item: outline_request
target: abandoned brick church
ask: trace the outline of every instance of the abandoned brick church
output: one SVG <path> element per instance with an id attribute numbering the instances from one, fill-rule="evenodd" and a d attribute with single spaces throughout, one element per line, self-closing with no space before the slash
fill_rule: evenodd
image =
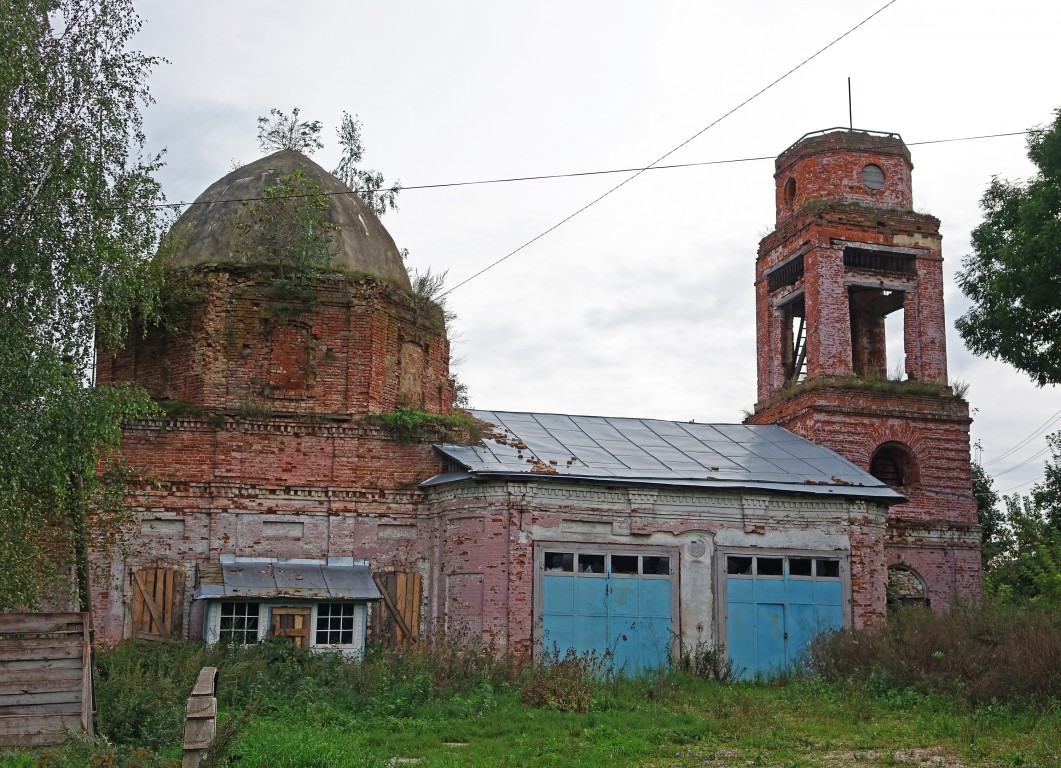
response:
<path id="1" fill-rule="evenodd" d="M 454 417 L 445 322 L 440 308 L 413 293 L 397 247 L 371 210 L 324 170 L 299 153 L 284 150 L 237 170 L 212 185 L 176 224 L 172 264 L 184 289 L 183 318 L 98 358 L 98 382 L 136 381 L 167 407 L 167 417 L 125 425 L 122 453 L 145 481 L 134 500 L 140 522 L 131 553 L 114 561 L 94 592 L 94 617 L 101 639 L 186 637 L 249 643 L 280 635 L 302 646 L 360 652 L 367 638 L 412 642 L 442 632 L 479 637 L 500 651 L 597 650 L 626 670 L 655 666 L 681 645 L 722 644 L 745 675 L 791 664 L 820 629 L 863 626 L 883 619 L 889 601 L 926 603 L 936 608 L 980 596 L 979 530 L 971 482 L 968 405 L 948 386 L 939 221 L 912 211 L 911 156 L 899 135 L 837 129 L 805 136 L 776 159 L 776 229 L 761 242 L 755 269 L 759 401 L 745 424 L 705 424 L 503 411 L 473 411 L 481 431 Z M 277 289 L 283 268 L 247 220 L 248 207 L 220 201 L 262 197 L 271 184 L 299 169 L 324 191 L 333 252 L 330 266 L 296 291 Z M 903 381 L 887 380 L 884 318 L 901 311 L 906 373 Z"/>

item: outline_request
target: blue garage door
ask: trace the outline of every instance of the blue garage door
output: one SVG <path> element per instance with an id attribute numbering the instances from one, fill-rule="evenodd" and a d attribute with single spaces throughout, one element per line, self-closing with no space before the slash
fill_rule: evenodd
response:
<path id="1" fill-rule="evenodd" d="M 843 589 L 839 559 L 823 557 L 729 554 L 725 561 L 725 577 L 727 608 L 727 645 L 734 672 L 740 677 L 771 676 L 794 665 L 804 653 L 816 634 L 841 628 L 843 620 Z"/>
<path id="2" fill-rule="evenodd" d="M 543 647 L 547 650 L 605 653 L 614 670 L 629 673 L 657 667 L 668 662 L 671 644 L 671 577 L 670 556 L 664 555 L 548 550 L 543 553 L 542 596 Z"/>

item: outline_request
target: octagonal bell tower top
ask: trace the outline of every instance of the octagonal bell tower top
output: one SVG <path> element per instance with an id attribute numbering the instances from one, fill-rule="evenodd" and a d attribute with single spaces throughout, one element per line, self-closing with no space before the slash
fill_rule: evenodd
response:
<path id="1" fill-rule="evenodd" d="M 895 133 L 833 128 L 805 135 L 778 156 L 775 162 L 776 218 L 778 222 L 814 203 L 851 203 L 874 208 L 908 210 L 912 209 L 911 155 L 901 137 Z"/>

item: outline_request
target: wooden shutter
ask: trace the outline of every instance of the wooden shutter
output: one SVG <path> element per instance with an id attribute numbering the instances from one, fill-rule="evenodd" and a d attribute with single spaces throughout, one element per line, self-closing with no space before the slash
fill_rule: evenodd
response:
<path id="1" fill-rule="evenodd" d="M 281 607 L 271 609 L 271 637 L 290 638 L 298 648 L 307 648 L 309 644 L 311 609 L 303 607 Z"/>
<path id="2" fill-rule="evenodd" d="M 132 636 L 143 640 L 170 641 L 182 638 L 184 608 L 185 574 L 184 569 L 171 567 L 146 567 L 135 570 L 132 575 L 133 604 L 132 609 Z"/>
<path id="3" fill-rule="evenodd" d="M 373 611 L 373 634 L 376 639 L 393 647 L 409 644 L 416 645 L 421 641 L 420 628 L 422 592 L 422 576 L 417 572 L 402 572 L 398 571 L 372 575 L 383 596 L 383 603 L 377 603 Z"/>

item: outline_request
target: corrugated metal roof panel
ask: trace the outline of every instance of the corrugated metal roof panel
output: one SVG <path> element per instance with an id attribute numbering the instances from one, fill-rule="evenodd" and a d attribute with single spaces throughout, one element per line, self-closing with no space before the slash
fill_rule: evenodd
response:
<path id="1" fill-rule="evenodd" d="M 518 412 L 472 411 L 476 418 L 493 425 L 502 438 L 486 437 L 479 446 L 441 445 L 435 447 L 466 471 L 437 476 L 424 482 L 423 486 L 434 486 L 478 476 L 516 475 L 589 480 L 611 480 L 697 487 L 757 488 L 815 494 L 829 494 L 880 499 L 893 504 L 904 498 L 879 480 L 833 452 L 774 425 L 700 424 L 643 419 L 598 417 Z M 541 463 L 554 471 L 541 472 Z"/>
<path id="2" fill-rule="evenodd" d="M 374 600 L 382 597 L 373 579 L 368 565 L 363 563 L 340 564 L 302 560 L 258 558 L 229 558 L 221 563 L 220 583 L 201 583 L 195 590 L 194 599 L 249 598 L 295 598 L 317 600 Z"/>

